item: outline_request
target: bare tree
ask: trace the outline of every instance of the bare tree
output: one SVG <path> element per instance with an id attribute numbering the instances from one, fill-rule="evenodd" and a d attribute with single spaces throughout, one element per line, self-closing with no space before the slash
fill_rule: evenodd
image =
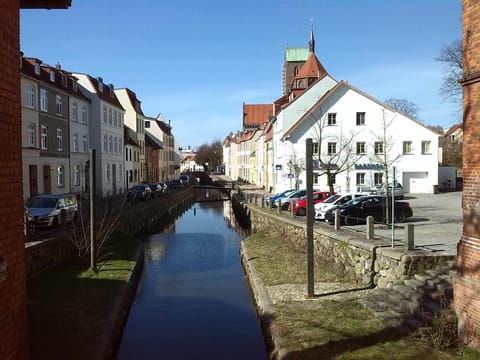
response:
<path id="1" fill-rule="evenodd" d="M 442 48 L 439 55 L 435 60 L 436 60 L 444 64 L 445 68 L 443 81 L 440 90 L 440 94 L 443 96 L 444 100 L 451 100 L 456 106 L 461 106 L 462 94 L 462 88 L 460 82 L 462 75 L 463 65 L 461 40 L 456 40 L 452 43 Z"/>
<path id="2" fill-rule="evenodd" d="M 356 135 L 353 131 L 345 136 L 342 131 L 340 126 L 340 134 L 327 134 L 326 128 L 330 125 L 336 124 L 336 113 L 334 118 L 329 119 L 329 114 L 324 114 L 321 118 L 317 119 L 313 128 L 315 133 L 313 140 L 314 147 L 313 152 L 314 160 L 318 160 L 318 165 L 314 167 L 319 176 L 326 175 L 330 193 L 334 193 L 334 187 L 336 175 L 350 170 L 356 162 L 363 157 L 362 153 L 357 154 L 355 147 L 355 141 Z M 315 118 L 314 114 L 311 115 Z"/>
<path id="3" fill-rule="evenodd" d="M 305 164 L 304 159 L 298 157 L 292 145 L 290 160 L 289 158 L 289 160 L 287 164 L 288 169 L 289 167 L 290 173 L 294 175 L 295 183 L 295 189 L 298 190 L 298 181 L 300 174 L 305 168 Z"/>
<path id="4" fill-rule="evenodd" d="M 381 111 L 382 118 L 381 129 L 381 134 L 376 136 L 376 141 L 374 145 L 374 155 L 371 159 L 382 165 L 385 177 L 384 182 L 384 186 L 389 186 L 388 185 L 389 174 L 389 170 L 393 165 L 402 155 L 401 153 L 394 154 L 393 149 L 396 141 L 390 131 L 390 129 L 395 119 L 396 115 L 388 116 L 386 109 L 382 108 Z M 387 225 L 389 222 L 389 206 L 387 206 L 385 216 Z M 386 187 L 384 193 L 388 192 Z"/>
<path id="5" fill-rule="evenodd" d="M 420 108 L 414 103 L 406 99 L 391 98 L 386 100 L 385 99 L 385 103 L 391 107 L 404 114 L 410 117 L 417 119 Z"/>

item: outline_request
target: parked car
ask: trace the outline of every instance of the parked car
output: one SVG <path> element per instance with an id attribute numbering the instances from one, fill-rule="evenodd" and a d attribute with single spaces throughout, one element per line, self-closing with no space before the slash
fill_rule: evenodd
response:
<path id="1" fill-rule="evenodd" d="M 165 193 L 167 192 L 168 188 L 167 184 L 164 182 L 161 181 L 157 183 L 161 186 L 162 190 L 162 192 Z"/>
<path id="2" fill-rule="evenodd" d="M 272 203 L 272 207 L 275 207 L 276 205 L 275 203 L 277 199 L 281 197 L 285 197 L 289 195 L 294 192 L 295 192 L 295 189 L 289 189 L 275 194 L 271 197 Z M 266 203 L 268 207 L 270 199 L 269 198 L 267 198 Z"/>
<path id="3" fill-rule="evenodd" d="M 291 202 L 288 206 L 288 210 L 291 211 L 291 207 L 293 203 L 294 205 L 294 211 L 296 215 L 301 216 L 305 216 L 306 214 L 306 203 L 307 201 L 306 196 L 302 198 Z M 313 204 L 321 203 L 325 200 L 331 196 L 330 192 L 326 191 L 314 191 L 312 195 L 313 199 Z"/>
<path id="4" fill-rule="evenodd" d="M 30 215 L 33 216 L 35 228 L 55 227 L 61 224 L 75 220 L 78 215 L 78 204 L 76 196 L 72 194 L 43 194 L 32 197 L 27 203 L 27 208 Z"/>
<path id="5" fill-rule="evenodd" d="M 139 200 L 143 201 L 148 200 L 151 196 L 152 192 L 151 187 L 145 184 L 138 184 L 140 185 L 135 185 L 133 186 L 128 190 L 127 197 L 128 200 Z"/>
<path id="6" fill-rule="evenodd" d="M 188 185 L 189 181 L 189 176 L 186 174 L 181 174 L 179 178 L 179 179 L 183 185 Z"/>
<path id="7" fill-rule="evenodd" d="M 275 202 L 276 208 L 280 202 L 281 204 L 281 209 L 283 210 L 287 210 L 289 205 L 292 200 L 297 200 L 305 196 L 306 195 L 306 191 L 307 190 L 303 189 L 302 190 L 298 190 L 286 196 L 278 198 Z"/>
<path id="8" fill-rule="evenodd" d="M 27 240 L 34 235 L 36 229 L 35 224 L 35 220 L 33 216 L 30 213 L 27 207 L 24 204 L 24 235 L 26 240 Z"/>
<path id="9" fill-rule="evenodd" d="M 322 202 L 315 204 L 315 220 L 325 220 L 325 215 L 328 210 L 340 206 L 357 197 L 364 196 L 368 194 L 362 193 L 346 193 L 342 194 L 335 194 L 326 199 Z"/>
<path id="10" fill-rule="evenodd" d="M 151 191 L 151 197 L 156 197 L 160 196 L 163 192 L 163 190 L 162 186 L 158 183 L 148 183 L 150 184 L 146 184 L 150 187 Z"/>
<path id="11" fill-rule="evenodd" d="M 364 196 L 353 199 L 338 208 L 340 211 L 340 222 L 346 225 L 354 225 L 362 223 L 365 223 L 368 216 L 373 216 L 375 222 L 383 222 L 384 220 L 385 207 L 387 203 L 387 198 L 384 196 Z M 394 201 L 395 222 L 405 222 L 407 218 L 412 216 L 413 212 L 408 202 L 404 201 Z M 328 222 L 333 224 L 334 220 L 334 214 L 335 208 L 332 208 L 326 211 L 325 217 Z"/>
<path id="12" fill-rule="evenodd" d="M 404 191 L 402 186 L 400 183 L 396 182 L 395 184 L 394 191 L 394 198 L 397 200 L 401 199 L 400 200 L 404 199 Z M 381 187 L 380 194 L 385 195 L 385 192 L 387 192 L 387 196 L 392 196 L 392 185 L 385 186 L 385 185 Z"/>

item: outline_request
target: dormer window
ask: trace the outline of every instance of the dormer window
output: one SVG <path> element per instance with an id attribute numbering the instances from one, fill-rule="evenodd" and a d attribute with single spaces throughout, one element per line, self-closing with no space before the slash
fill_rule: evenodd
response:
<path id="1" fill-rule="evenodd" d="M 98 86 L 99 92 L 103 93 L 103 79 L 100 77 L 97 78 L 98 84 Z"/>
<path id="2" fill-rule="evenodd" d="M 110 96 L 113 97 L 114 97 L 114 88 L 112 84 L 109 85 L 110 91 Z"/>
<path id="3" fill-rule="evenodd" d="M 35 63 L 34 67 L 34 71 L 36 75 L 40 75 L 40 65 L 41 64 Z"/>
<path id="4" fill-rule="evenodd" d="M 77 82 L 75 80 L 71 80 L 73 81 L 72 87 L 73 85 L 73 91 L 75 92 L 79 91 L 78 90 Z"/>
<path id="5" fill-rule="evenodd" d="M 51 82 L 55 82 L 55 72 L 52 70 L 50 70 L 50 80 Z"/>
<path id="6" fill-rule="evenodd" d="M 62 80 L 62 84 L 66 89 L 67 85 L 67 79 L 66 75 L 62 73 L 61 76 Z"/>

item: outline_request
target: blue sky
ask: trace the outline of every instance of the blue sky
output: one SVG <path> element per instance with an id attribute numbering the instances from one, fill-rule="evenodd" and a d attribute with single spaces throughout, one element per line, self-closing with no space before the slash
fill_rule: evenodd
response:
<path id="1" fill-rule="evenodd" d="M 379 99 L 404 98 L 420 106 L 419 119 L 427 124 L 447 127 L 462 120 L 453 104 L 441 100 L 439 89 L 444 75 L 442 64 L 435 60 L 441 48 L 461 38 L 461 0 L 179 0 L 73 0 L 69 10 L 20 10 L 20 44 L 25 56 L 36 57 L 49 65 L 61 64 L 64 69 L 99 76 L 116 87 L 127 87 L 136 92 L 146 116 L 155 116 L 160 113 L 171 122 L 179 147 L 196 147 L 216 139 L 223 140 L 229 132 L 240 130 L 242 126 L 242 103 L 270 103 L 281 95 L 281 70 L 285 47 L 308 46 L 308 35 L 313 21 L 317 56 L 329 74 L 338 80 L 343 80 Z"/>

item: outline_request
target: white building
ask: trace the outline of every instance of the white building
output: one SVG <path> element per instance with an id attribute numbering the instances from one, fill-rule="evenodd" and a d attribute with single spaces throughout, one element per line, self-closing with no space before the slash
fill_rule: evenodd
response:
<path id="1" fill-rule="evenodd" d="M 96 189 L 97 195 L 102 197 L 111 196 L 125 191 L 124 160 L 123 152 L 124 146 L 123 140 L 124 134 L 124 110 L 117 98 L 112 84 L 106 85 L 101 77 L 94 78 L 87 74 L 79 73 L 72 74 L 77 77 L 80 84 L 87 90 L 86 95 L 91 102 L 90 122 L 89 131 L 91 148 L 96 149 Z"/>
<path id="2" fill-rule="evenodd" d="M 125 110 L 124 121 L 124 125 L 131 129 L 136 135 L 139 148 L 139 157 L 138 161 L 140 165 L 139 168 L 139 172 L 137 180 L 133 180 L 133 183 L 141 183 L 146 181 L 145 143 L 145 117 L 141 108 L 141 103 L 134 92 L 127 88 L 115 89 L 115 93 L 122 106 Z M 132 184 L 131 179 L 128 184 Z"/>

